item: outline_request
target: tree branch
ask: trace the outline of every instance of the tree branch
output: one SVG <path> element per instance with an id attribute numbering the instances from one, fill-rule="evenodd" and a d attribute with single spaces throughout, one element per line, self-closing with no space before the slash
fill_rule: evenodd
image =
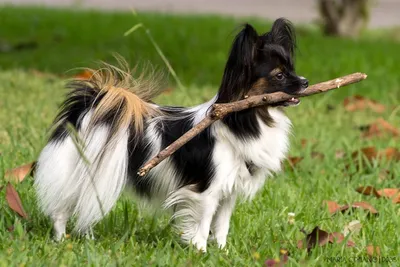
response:
<path id="1" fill-rule="evenodd" d="M 299 98 L 329 91 L 340 87 L 359 82 L 367 78 L 367 75 L 363 73 L 356 73 L 348 75 L 339 78 L 313 85 L 303 92 L 295 95 L 291 95 L 281 92 L 252 96 L 242 100 L 230 103 L 214 104 L 211 111 L 202 121 L 160 152 L 159 154 L 144 164 L 142 168 L 138 172 L 138 176 L 144 176 L 153 168 L 166 158 L 168 157 L 181 147 L 216 121 L 221 119 L 227 115 L 227 114 L 258 106 L 272 104 L 288 100 L 294 97 Z"/>

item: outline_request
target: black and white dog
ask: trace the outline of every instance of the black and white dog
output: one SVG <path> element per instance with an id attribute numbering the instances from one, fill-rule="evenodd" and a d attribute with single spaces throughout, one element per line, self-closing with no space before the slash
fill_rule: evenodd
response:
<path id="1" fill-rule="evenodd" d="M 35 183 L 41 208 L 53 220 L 56 239 L 61 239 L 65 233 L 67 222 L 72 215 L 77 217 L 75 230 L 84 234 L 112 209 L 125 186 L 129 185 L 141 197 L 161 204 L 162 208 L 171 208 L 183 240 L 205 251 L 210 232 L 221 248 L 225 246 L 231 217 L 237 198 L 251 199 L 263 185 L 267 177 L 280 170 L 282 161 L 288 150 L 288 139 L 291 123 L 282 111 L 283 106 L 295 105 L 300 102 L 296 98 L 270 106 L 257 107 L 231 114 L 214 124 L 185 145 L 143 177 L 137 174 L 139 167 L 203 119 L 213 103 L 225 103 L 239 100 L 249 96 L 281 91 L 293 94 L 306 89 L 309 82 L 304 78 L 296 75 L 294 68 L 295 33 L 290 22 L 282 18 L 275 21 L 270 32 L 259 35 L 252 26 L 246 25 L 235 38 L 227 61 L 219 91 L 213 99 L 206 103 L 191 108 L 158 106 L 151 101 L 159 92 L 155 83 L 142 77 L 134 79 L 131 74 L 110 66 L 94 73 L 89 80 L 76 80 L 69 84 L 70 90 L 54 123 L 54 130 L 38 161 Z"/>

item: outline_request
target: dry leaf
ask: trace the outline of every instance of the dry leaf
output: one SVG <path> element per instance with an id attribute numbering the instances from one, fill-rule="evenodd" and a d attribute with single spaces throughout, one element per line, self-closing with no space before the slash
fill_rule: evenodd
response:
<path id="1" fill-rule="evenodd" d="M 87 80 L 91 78 L 93 74 L 94 73 L 89 70 L 83 70 L 83 71 L 75 75 L 74 78 L 78 79 Z"/>
<path id="2" fill-rule="evenodd" d="M 385 188 L 387 189 L 378 190 L 378 192 L 381 196 L 386 197 L 392 199 L 392 202 L 395 204 L 400 203 L 400 189 L 392 188 Z"/>
<path id="3" fill-rule="evenodd" d="M 381 247 L 370 245 L 369 245 L 366 247 L 367 253 L 370 257 L 375 256 L 379 256 L 381 255 L 380 248 Z"/>
<path id="4" fill-rule="evenodd" d="M 18 194 L 12 185 L 8 181 L 6 188 L 6 199 L 10 208 L 20 215 L 22 217 L 26 219 L 28 219 L 28 216 L 24 210 L 20 198 Z"/>
<path id="5" fill-rule="evenodd" d="M 303 157 L 288 157 L 288 161 L 290 166 L 293 168 L 300 162 L 303 160 Z"/>
<path id="6" fill-rule="evenodd" d="M 364 110 L 368 108 L 378 113 L 381 113 L 385 111 L 386 107 L 383 105 L 375 101 L 359 95 L 354 95 L 356 96 L 349 97 L 345 99 L 343 103 L 346 110 L 350 112 L 353 112 L 359 110 Z"/>
<path id="7" fill-rule="evenodd" d="M 388 122 L 382 118 L 380 118 L 368 126 L 366 130 L 363 134 L 362 137 L 367 138 L 379 137 L 385 134 L 389 134 L 392 136 L 397 137 L 395 136 L 400 136 L 400 130 L 399 130 Z"/>
<path id="8" fill-rule="evenodd" d="M 355 202 L 349 205 L 344 205 L 342 206 L 337 203 L 333 201 L 323 201 L 323 204 L 327 206 L 330 214 L 332 215 L 339 211 L 342 212 L 344 212 L 350 208 L 360 208 L 368 211 L 372 214 L 378 214 L 378 211 L 370 204 L 366 202 Z"/>
<path id="9" fill-rule="evenodd" d="M 379 151 L 374 147 L 364 147 L 358 151 L 354 151 L 351 156 L 355 163 L 356 168 L 359 168 L 360 161 L 359 163 L 359 157 L 361 157 L 361 161 L 365 164 L 369 163 L 371 164 L 375 161 L 400 161 L 400 151 L 396 148 L 390 147 Z"/>
<path id="10" fill-rule="evenodd" d="M 357 235 L 360 231 L 362 227 L 362 224 L 357 220 L 353 220 L 355 221 L 351 221 L 349 224 L 345 225 L 343 232 L 343 235 L 346 236 L 350 234 L 355 235 Z"/>
<path id="11" fill-rule="evenodd" d="M 366 210 L 367 210 L 372 214 L 378 214 L 378 211 L 370 204 L 366 202 L 355 202 L 350 206 L 353 208 L 360 208 Z"/>
<path id="12" fill-rule="evenodd" d="M 308 234 L 305 241 L 307 250 L 309 251 L 316 246 L 323 246 L 328 243 L 340 243 L 344 241 L 345 239 L 343 235 L 343 234 L 335 232 L 333 233 L 329 233 L 325 231 L 321 230 L 317 225 L 310 234 Z M 300 249 L 302 249 L 304 245 L 304 243 L 301 239 L 296 246 Z M 355 246 L 355 243 L 351 241 L 347 241 L 347 242 L 346 246 L 351 247 Z"/>
<path id="13" fill-rule="evenodd" d="M 371 186 L 368 186 L 364 187 L 362 186 L 358 188 L 357 187 L 356 191 L 362 194 L 367 195 L 373 195 L 377 197 L 378 198 L 382 197 L 381 196 L 375 188 Z"/>
<path id="14" fill-rule="evenodd" d="M 378 153 L 378 158 L 382 159 L 398 161 L 400 160 L 400 151 L 396 148 L 390 147 L 383 150 Z"/>
<path id="15" fill-rule="evenodd" d="M 336 150 L 335 153 L 335 157 L 336 159 L 340 159 L 344 157 L 345 156 L 345 152 L 342 150 Z"/>
<path id="16" fill-rule="evenodd" d="M 7 170 L 5 174 L 5 179 L 9 181 L 14 180 L 12 181 L 17 181 L 21 182 L 27 176 L 31 174 L 35 167 L 36 162 L 32 162 L 27 164 L 26 164 L 10 170 Z"/>
<path id="17" fill-rule="evenodd" d="M 372 160 L 377 158 L 378 153 L 375 147 L 366 147 L 362 148 L 358 151 L 353 152 L 352 154 L 352 158 L 356 160 L 357 158 L 358 160 L 359 155 L 362 156 L 364 156 L 367 160 L 371 162 Z"/>
<path id="18" fill-rule="evenodd" d="M 301 142 L 301 147 L 304 148 L 306 147 L 308 141 L 306 140 L 308 139 L 303 138 L 299 141 Z"/>
<path id="19" fill-rule="evenodd" d="M 368 187 L 361 187 L 356 189 L 356 191 L 365 195 L 373 195 L 378 198 L 384 197 L 392 199 L 392 201 L 395 205 L 396 204 L 400 203 L 400 189 L 394 188 L 389 188 L 378 190 L 377 190 L 371 186 L 366 186 Z"/>
<path id="20" fill-rule="evenodd" d="M 325 231 L 321 230 L 318 226 L 316 227 L 315 227 L 311 233 L 306 236 L 305 245 L 308 251 L 309 250 L 314 247 L 318 245 L 318 246 L 322 246 L 329 242 L 329 233 Z M 298 248 L 302 249 L 304 244 L 301 239 L 298 243 Z"/>
<path id="21" fill-rule="evenodd" d="M 334 201 L 323 201 L 323 203 L 327 205 L 328 209 L 330 214 L 333 214 L 337 212 L 337 211 L 341 209 L 341 206 L 339 204 Z"/>
<path id="22" fill-rule="evenodd" d="M 320 159 L 320 160 L 324 159 L 325 155 L 319 152 L 314 151 L 312 152 L 311 153 L 311 157 L 314 159 Z"/>
<path id="23" fill-rule="evenodd" d="M 336 232 L 329 234 L 329 242 L 332 243 L 342 243 L 345 239 L 344 235 L 340 233 Z M 348 240 L 346 244 L 348 248 L 349 247 L 354 247 L 355 245 L 354 241 Z"/>
<path id="24" fill-rule="evenodd" d="M 300 141 L 301 147 L 304 148 L 308 145 L 306 144 L 311 144 L 309 145 L 313 146 L 319 142 L 315 139 L 308 139 L 302 138 Z"/>
<path id="25" fill-rule="evenodd" d="M 378 177 L 380 182 L 390 179 L 394 179 L 394 172 L 393 174 L 390 170 L 386 169 L 381 169 L 379 173 L 379 176 Z"/>

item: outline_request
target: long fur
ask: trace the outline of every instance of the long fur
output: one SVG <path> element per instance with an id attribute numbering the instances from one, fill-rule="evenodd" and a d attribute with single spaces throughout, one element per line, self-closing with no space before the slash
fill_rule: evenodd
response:
<path id="1" fill-rule="evenodd" d="M 251 25 L 246 25 L 234 40 L 218 93 L 212 100 L 195 107 L 165 107 L 154 104 L 152 100 L 160 91 L 158 86 L 141 76 L 135 79 L 129 72 L 107 65 L 87 80 L 76 80 L 69 84 L 71 89 L 55 121 L 53 132 L 38 161 L 35 183 L 40 204 L 43 211 L 52 218 L 57 240 L 64 236 L 66 223 L 71 216 L 77 216 L 76 231 L 85 233 L 111 210 L 125 186 L 133 188 L 137 195 L 174 211 L 172 218 L 176 220 L 183 241 L 193 243 L 197 248 L 205 250 L 210 231 L 220 247 L 225 247 L 230 221 L 237 197 L 251 199 L 263 185 L 266 178 L 279 171 L 288 149 L 288 136 L 291 124 L 280 107 L 299 102 L 294 100 L 272 107 L 254 108 L 232 114 L 217 122 L 194 138 L 143 177 L 137 175 L 138 169 L 148 160 L 174 141 L 204 118 L 213 104 L 235 101 L 246 96 L 278 91 L 289 91 L 293 93 L 306 88 L 306 80 L 295 74 L 293 64 L 295 41 L 293 26 L 286 19 L 277 19 L 270 31 L 260 36 Z"/>

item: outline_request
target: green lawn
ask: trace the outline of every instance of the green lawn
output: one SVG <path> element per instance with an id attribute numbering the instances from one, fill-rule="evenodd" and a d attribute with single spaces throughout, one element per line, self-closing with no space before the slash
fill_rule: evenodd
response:
<path id="1" fill-rule="evenodd" d="M 370 244 L 380 247 L 382 257 L 394 257 L 400 262 L 400 209 L 386 200 L 361 195 L 354 191 L 358 186 L 372 185 L 378 188 L 399 188 L 400 167 L 398 163 L 376 163 L 355 171 L 350 153 L 365 146 L 376 146 L 379 150 L 390 146 L 400 148 L 399 140 L 389 137 L 362 139 L 359 128 L 381 117 L 399 128 L 400 122 L 400 77 L 398 68 L 400 60 L 399 43 L 389 37 L 365 38 L 358 41 L 324 37 L 315 29 L 299 27 L 298 42 L 297 72 L 315 83 L 350 73 L 360 71 L 368 74 L 368 79 L 364 82 L 321 95 L 304 99 L 302 105 L 286 110 L 294 125 L 290 155 L 305 157 L 293 170 L 287 168 L 268 182 L 252 203 L 240 203 L 233 216 L 227 249 L 221 252 L 212 242 L 206 254 L 199 253 L 194 249 L 180 243 L 179 238 L 172 230 L 167 215 L 155 215 L 149 211 L 139 210 L 133 199 L 126 194 L 109 216 L 95 227 L 96 241 L 90 241 L 71 238 L 60 244 L 51 241 L 51 226 L 49 220 L 40 214 L 36 206 L 31 176 L 15 186 L 30 217 L 29 221 L 21 219 L 7 207 L 4 190 L 0 194 L 0 266 L 48 266 L 92 265 L 171 266 L 262 266 L 266 259 L 278 257 L 280 247 L 290 251 L 290 265 L 328 265 L 327 257 L 344 257 L 349 260 L 366 255 L 365 247 Z M 64 93 L 64 77 L 71 77 L 73 68 L 93 65 L 98 59 L 113 63 L 112 52 L 118 52 L 132 64 L 148 61 L 163 68 L 164 64 L 141 28 L 125 38 L 123 33 L 137 23 L 138 19 L 130 13 L 110 13 L 5 7 L 0 10 L 0 186 L 6 183 L 2 177 L 5 170 L 35 160 L 46 140 L 46 133 Z M 158 103 L 175 105 L 194 105 L 211 98 L 216 92 L 229 48 L 237 26 L 246 21 L 251 21 L 260 32 L 268 30 L 270 22 L 209 16 L 187 16 L 148 14 L 139 14 L 139 20 L 146 25 L 188 90 L 176 89 L 170 94 L 159 96 Z M 297 248 L 297 241 L 304 237 L 300 229 L 310 231 L 316 226 L 330 232 L 341 232 L 346 224 L 357 219 L 362 223 L 361 233 L 351 237 L 357 246 L 349 249 L 343 244 L 331 244 L 313 249 L 310 253 Z M 379 216 L 371 217 L 364 211 L 356 211 L 331 217 L 322 204 L 323 200 L 333 200 L 342 204 L 368 200 L 379 212 Z M 359 93 L 387 106 L 385 113 L 377 114 L 370 110 L 351 112 L 345 110 L 342 103 L 344 98 Z M 7 47 L 28 42 L 36 44 L 35 48 L 10 51 Z M 379 179 L 379 172 L 388 168 L 395 179 Z M 288 223 L 288 212 L 296 213 L 294 225 Z M 342 149 L 346 154 L 344 158 L 335 158 L 335 152 Z M 325 154 L 323 159 L 312 158 L 312 151 Z M 301 142 L 303 138 L 309 140 L 303 148 Z M 13 224 L 15 229 L 11 232 L 5 230 Z M 170 87 L 175 88 L 174 81 L 170 78 Z M 344 168 L 350 163 L 350 171 Z"/>

